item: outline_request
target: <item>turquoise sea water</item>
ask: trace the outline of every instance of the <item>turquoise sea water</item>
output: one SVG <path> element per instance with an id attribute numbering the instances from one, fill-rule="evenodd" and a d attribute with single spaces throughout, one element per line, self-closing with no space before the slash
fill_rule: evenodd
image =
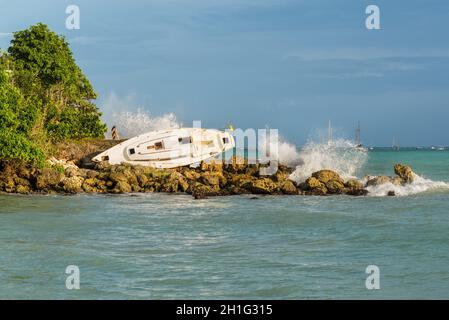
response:
<path id="1" fill-rule="evenodd" d="M 367 299 L 449 298 L 449 189 L 437 188 L 425 192 L 402 197 L 347 197 L 259 196 L 257 200 L 247 196 L 241 196 L 193 200 L 190 196 L 157 194 L 122 196 L 24 196 L 0 195 L 0 298 L 57 299 L 167 299 L 182 298 L 279 299 L 344 298 Z M 416 172 L 429 179 L 449 182 L 449 151 L 377 151 L 369 153 L 368 161 L 359 174 L 392 174 L 392 165 L 400 161 L 411 164 Z M 380 290 L 369 291 L 365 287 L 365 267 L 376 264 L 380 269 Z M 66 277 L 65 270 L 68 265 L 77 265 L 80 270 L 80 290 L 68 290 L 65 285 Z"/>

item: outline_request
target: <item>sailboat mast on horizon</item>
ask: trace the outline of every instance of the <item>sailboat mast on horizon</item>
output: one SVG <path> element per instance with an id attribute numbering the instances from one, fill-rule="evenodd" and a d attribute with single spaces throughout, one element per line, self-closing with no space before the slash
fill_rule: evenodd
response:
<path id="1" fill-rule="evenodd" d="M 355 140 L 356 147 L 362 147 L 361 140 L 361 134 L 360 121 L 358 121 L 358 125 L 356 129 Z"/>
<path id="2" fill-rule="evenodd" d="M 399 150 L 399 146 L 396 141 L 396 139 L 397 138 L 393 137 L 393 141 L 392 148 L 393 150 L 397 151 Z"/>
<path id="3" fill-rule="evenodd" d="M 333 139 L 333 130 L 331 124 L 331 120 L 329 120 L 328 127 L 328 144 L 331 144 Z"/>

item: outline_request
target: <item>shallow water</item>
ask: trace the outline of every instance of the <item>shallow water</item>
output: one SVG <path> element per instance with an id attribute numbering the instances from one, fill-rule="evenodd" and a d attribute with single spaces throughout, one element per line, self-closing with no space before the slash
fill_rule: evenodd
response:
<path id="1" fill-rule="evenodd" d="M 449 192 L 445 187 L 403 197 L 347 197 L 260 196 L 255 200 L 248 196 L 241 196 L 193 200 L 190 196 L 157 194 L 125 196 L 22 196 L 0 195 L 0 298 L 110 299 L 115 298 L 133 299 L 220 298 L 242 299 L 325 298 L 385 299 L 390 298 L 449 298 Z M 406 151 L 402 152 L 371 152 L 367 163 L 359 174 L 392 174 L 392 164 L 401 161 L 411 164 L 417 173 L 432 180 L 449 182 L 449 152 L 427 151 Z M 380 268 L 381 289 L 372 291 L 365 289 L 365 267 L 373 264 Z M 81 275 L 81 290 L 68 290 L 65 285 L 66 277 L 65 270 L 68 265 L 78 265 Z"/>

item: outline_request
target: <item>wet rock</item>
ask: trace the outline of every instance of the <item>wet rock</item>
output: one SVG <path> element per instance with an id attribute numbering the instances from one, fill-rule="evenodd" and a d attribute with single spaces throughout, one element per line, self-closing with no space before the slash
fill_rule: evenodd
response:
<path id="1" fill-rule="evenodd" d="M 270 177 L 273 181 L 278 182 L 283 182 L 289 179 L 289 173 L 278 170 L 275 174 Z"/>
<path id="2" fill-rule="evenodd" d="M 245 172 L 245 174 L 256 177 L 259 177 L 260 168 L 259 165 L 254 164 L 250 164 L 246 167 Z"/>
<path id="3" fill-rule="evenodd" d="M 236 174 L 234 175 L 230 175 L 228 181 L 230 182 L 231 186 L 242 187 L 242 186 L 251 182 L 256 178 L 246 174 Z"/>
<path id="4" fill-rule="evenodd" d="M 310 194 L 319 195 L 323 195 L 327 194 L 327 189 L 324 183 L 321 182 L 321 181 L 314 177 L 310 177 L 305 181 L 304 185 L 302 185 L 303 190 L 308 192 Z"/>
<path id="5" fill-rule="evenodd" d="M 368 195 L 369 191 L 365 189 L 348 189 L 346 192 L 347 195 L 356 196 L 364 196 Z"/>
<path id="6" fill-rule="evenodd" d="M 392 178 L 388 176 L 378 176 L 376 177 L 370 177 L 367 182 L 366 185 L 368 187 L 372 186 L 376 186 L 388 183 L 392 183 Z"/>
<path id="7" fill-rule="evenodd" d="M 358 180 L 354 179 L 351 179 L 347 181 L 345 185 L 348 189 L 352 190 L 363 189 L 364 186 L 362 182 Z"/>
<path id="8" fill-rule="evenodd" d="M 203 184 L 213 186 L 218 186 L 220 183 L 220 179 L 218 175 L 218 174 L 210 172 L 206 172 L 201 175 L 200 180 Z"/>
<path id="9" fill-rule="evenodd" d="M 274 183 L 271 179 L 267 178 L 262 178 L 254 180 L 248 182 L 241 186 L 244 188 L 256 194 L 271 194 L 278 190 L 276 183 Z"/>
<path id="10" fill-rule="evenodd" d="M 402 178 L 398 177 L 392 177 L 391 180 L 391 182 L 393 185 L 400 186 L 404 184 L 404 180 L 403 182 Z"/>
<path id="11" fill-rule="evenodd" d="M 344 181 L 340 176 L 339 174 L 331 170 L 319 170 L 321 171 L 314 172 L 312 175 L 312 176 L 324 184 L 326 184 L 330 181 L 334 180 L 339 182 L 344 183 Z"/>
<path id="12" fill-rule="evenodd" d="M 79 175 L 79 171 L 77 167 L 70 167 L 72 166 L 65 168 L 65 176 L 68 177 L 74 177 Z"/>
<path id="13" fill-rule="evenodd" d="M 341 194 L 345 192 L 345 184 L 338 180 L 329 180 L 325 185 L 327 190 L 329 194 Z"/>
<path id="14" fill-rule="evenodd" d="M 213 160 L 208 162 L 202 161 L 200 164 L 200 170 L 204 172 L 208 171 L 215 172 L 222 172 L 223 170 L 223 162 L 221 161 Z"/>
<path id="15" fill-rule="evenodd" d="M 91 178 L 97 178 L 99 174 L 99 172 L 95 170 L 87 169 L 79 169 L 78 171 L 78 175 L 86 179 Z"/>
<path id="16" fill-rule="evenodd" d="M 226 165 L 226 169 L 228 172 L 235 173 L 245 173 L 247 166 L 247 162 L 244 158 L 236 156 L 232 156 L 230 160 L 230 163 Z"/>
<path id="17" fill-rule="evenodd" d="M 63 190 L 68 193 L 79 193 L 83 191 L 82 188 L 83 182 L 84 182 L 83 178 L 76 176 L 72 176 L 74 177 L 65 178 L 62 182 Z"/>
<path id="18" fill-rule="evenodd" d="M 407 184 L 413 183 L 414 179 L 414 174 L 412 170 L 409 166 L 401 164 L 396 164 L 394 167 L 394 172 L 401 178 L 404 183 L 409 183 Z"/>
<path id="19" fill-rule="evenodd" d="M 40 170 L 36 178 L 36 187 L 38 190 L 45 191 L 53 190 L 56 191 L 60 190 L 59 185 L 61 181 L 65 178 L 64 174 L 56 169 L 52 168 L 43 168 L 45 169 Z"/>
<path id="20" fill-rule="evenodd" d="M 117 194 L 127 193 L 131 193 L 132 191 L 132 187 L 125 181 L 119 181 L 112 190 L 111 192 Z"/>
<path id="21" fill-rule="evenodd" d="M 19 193 L 20 194 L 29 194 L 31 190 L 29 186 L 19 185 L 18 187 L 17 185 L 15 192 Z"/>
<path id="22" fill-rule="evenodd" d="M 195 171 L 196 170 L 188 169 L 184 169 L 182 172 L 183 176 L 187 179 L 193 181 L 195 181 L 201 177 L 201 174 Z"/>
<path id="23" fill-rule="evenodd" d="M 98 180 L 97 180 L 94 178 L 88 178 L 86 179 L 85 179 L 82 185 L 82 188 L 84 192 L 89 193 L 93 193 L 98 192 L 100 191 L 96 188 Z"/>
<path id="24" fill-rule="evenodd" d="M 15 184 L 14 180 L 11 176 L 7 176 L 3 175 L 2 176 L 0 179 L 0 190 L 4 191 L 8 193 L 12 193 L 15 192 Z"/>
<path id="25" fill-rule="evenodd" d="M 288 180 L 285 181 L 280 183 L 280 189 L 283 194 L 294 195 L 298 194 L 298 191 L 295 185 L 292 181 Z"/>
<path id="26" fill-rule="evenodd" d="M 202 184 L 203 183 L 196 182 L 190 189 L 192 196 L 196 199 L 204 199 L 208 197 L 209 196 L 214 196 L 218 195 L 219 188 L 215 187 L 214 187 Z"/>
<path id="27" fill-rule="evenodd" d="M 396 196 L 395 191 L 388 191 L 387 196 Z"/>

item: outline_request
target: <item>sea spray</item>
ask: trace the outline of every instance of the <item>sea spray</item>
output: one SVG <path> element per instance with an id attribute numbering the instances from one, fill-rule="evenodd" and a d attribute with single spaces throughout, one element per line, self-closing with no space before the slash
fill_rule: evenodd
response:
<path id="1" fill-rule="evenodd" d="M 148 112 L 142 109 L 139 109 L 135 111 L 130 111 L 116 112 L 112 113 L 112 121 L 116 126 L 122 138 L 129 138 L 146 132 L 167 129 L 178 128 L 181 126 L 173 113 L 166 114 L 158 117 L 154 117 Z"/>
<path id="2" fill-rule="evenodd" d="M 370 196 L 386 196 L 392 190 L 396 196 L 407 196 L 425 192 L 428 191 L 445 190 L 449 190 L 449 184 L 445 182 L 439 181 L 434 181 L 420 176 L 415 173 L 413 183 L 409 184 L 399 185 L 395 185 L 391 183 L 387 183 L 379 185 L 371 186 L 367 187 L 369 197 Z"/>
<path id="3" fill-rule="evenodd" d="M 120 98 L 116 94 L 112 92 L 108 96 L 101 109 L 104 115 L 103 119 L 107 123 L 109 130 L 114 126 L 116 127 L 120 138 L 129 138 L 150 131 L 182 127 L 180 123 L 177 119 L 175 113 L 169 113 L 158 116 L 154 116 L 148 111 L 143 108 L 138 106 L 133 96 L 129 95 L 124 98 Z M 110 137 L 110 133 L 108 133 L 108 137 Z"/>
<path id="4" fill-rule="evenodd" d="M 343 139 L 338 139 L 325 143 L 319 143 L 310 141 L 303 147 L 299 153 L 299 164 L 289 178 L 299 183 L 305 181 L 314 172 L 325 169 L 333 170 L 340 174 L 345 179 L 354 178 L 366 162 L 368 158 L 367 152 L 357 149 L 353 142 Z"/>
<path id="5" fill-rule="evenodd" d="M 274 148 L 271 144 L 274 141 L 270 141 L 270 146 L 266 146 L 266 137 L 267 136 L 263 135 L 258 138 L 261 139 L 259 146 L 262 148 L 259 148 L 259 153 L 266 152 L 266 148 L 269 147 L 270 151 L 274 150 L 278 153 L 270 156 L 272 158 L 278 159 L 279 163 L 284 165 L 291 166 L 295 166 L 299 164 L 299 154 L 295 145 L 289 142 L 281 136 L 278 137 L 277 148 Z"/>

